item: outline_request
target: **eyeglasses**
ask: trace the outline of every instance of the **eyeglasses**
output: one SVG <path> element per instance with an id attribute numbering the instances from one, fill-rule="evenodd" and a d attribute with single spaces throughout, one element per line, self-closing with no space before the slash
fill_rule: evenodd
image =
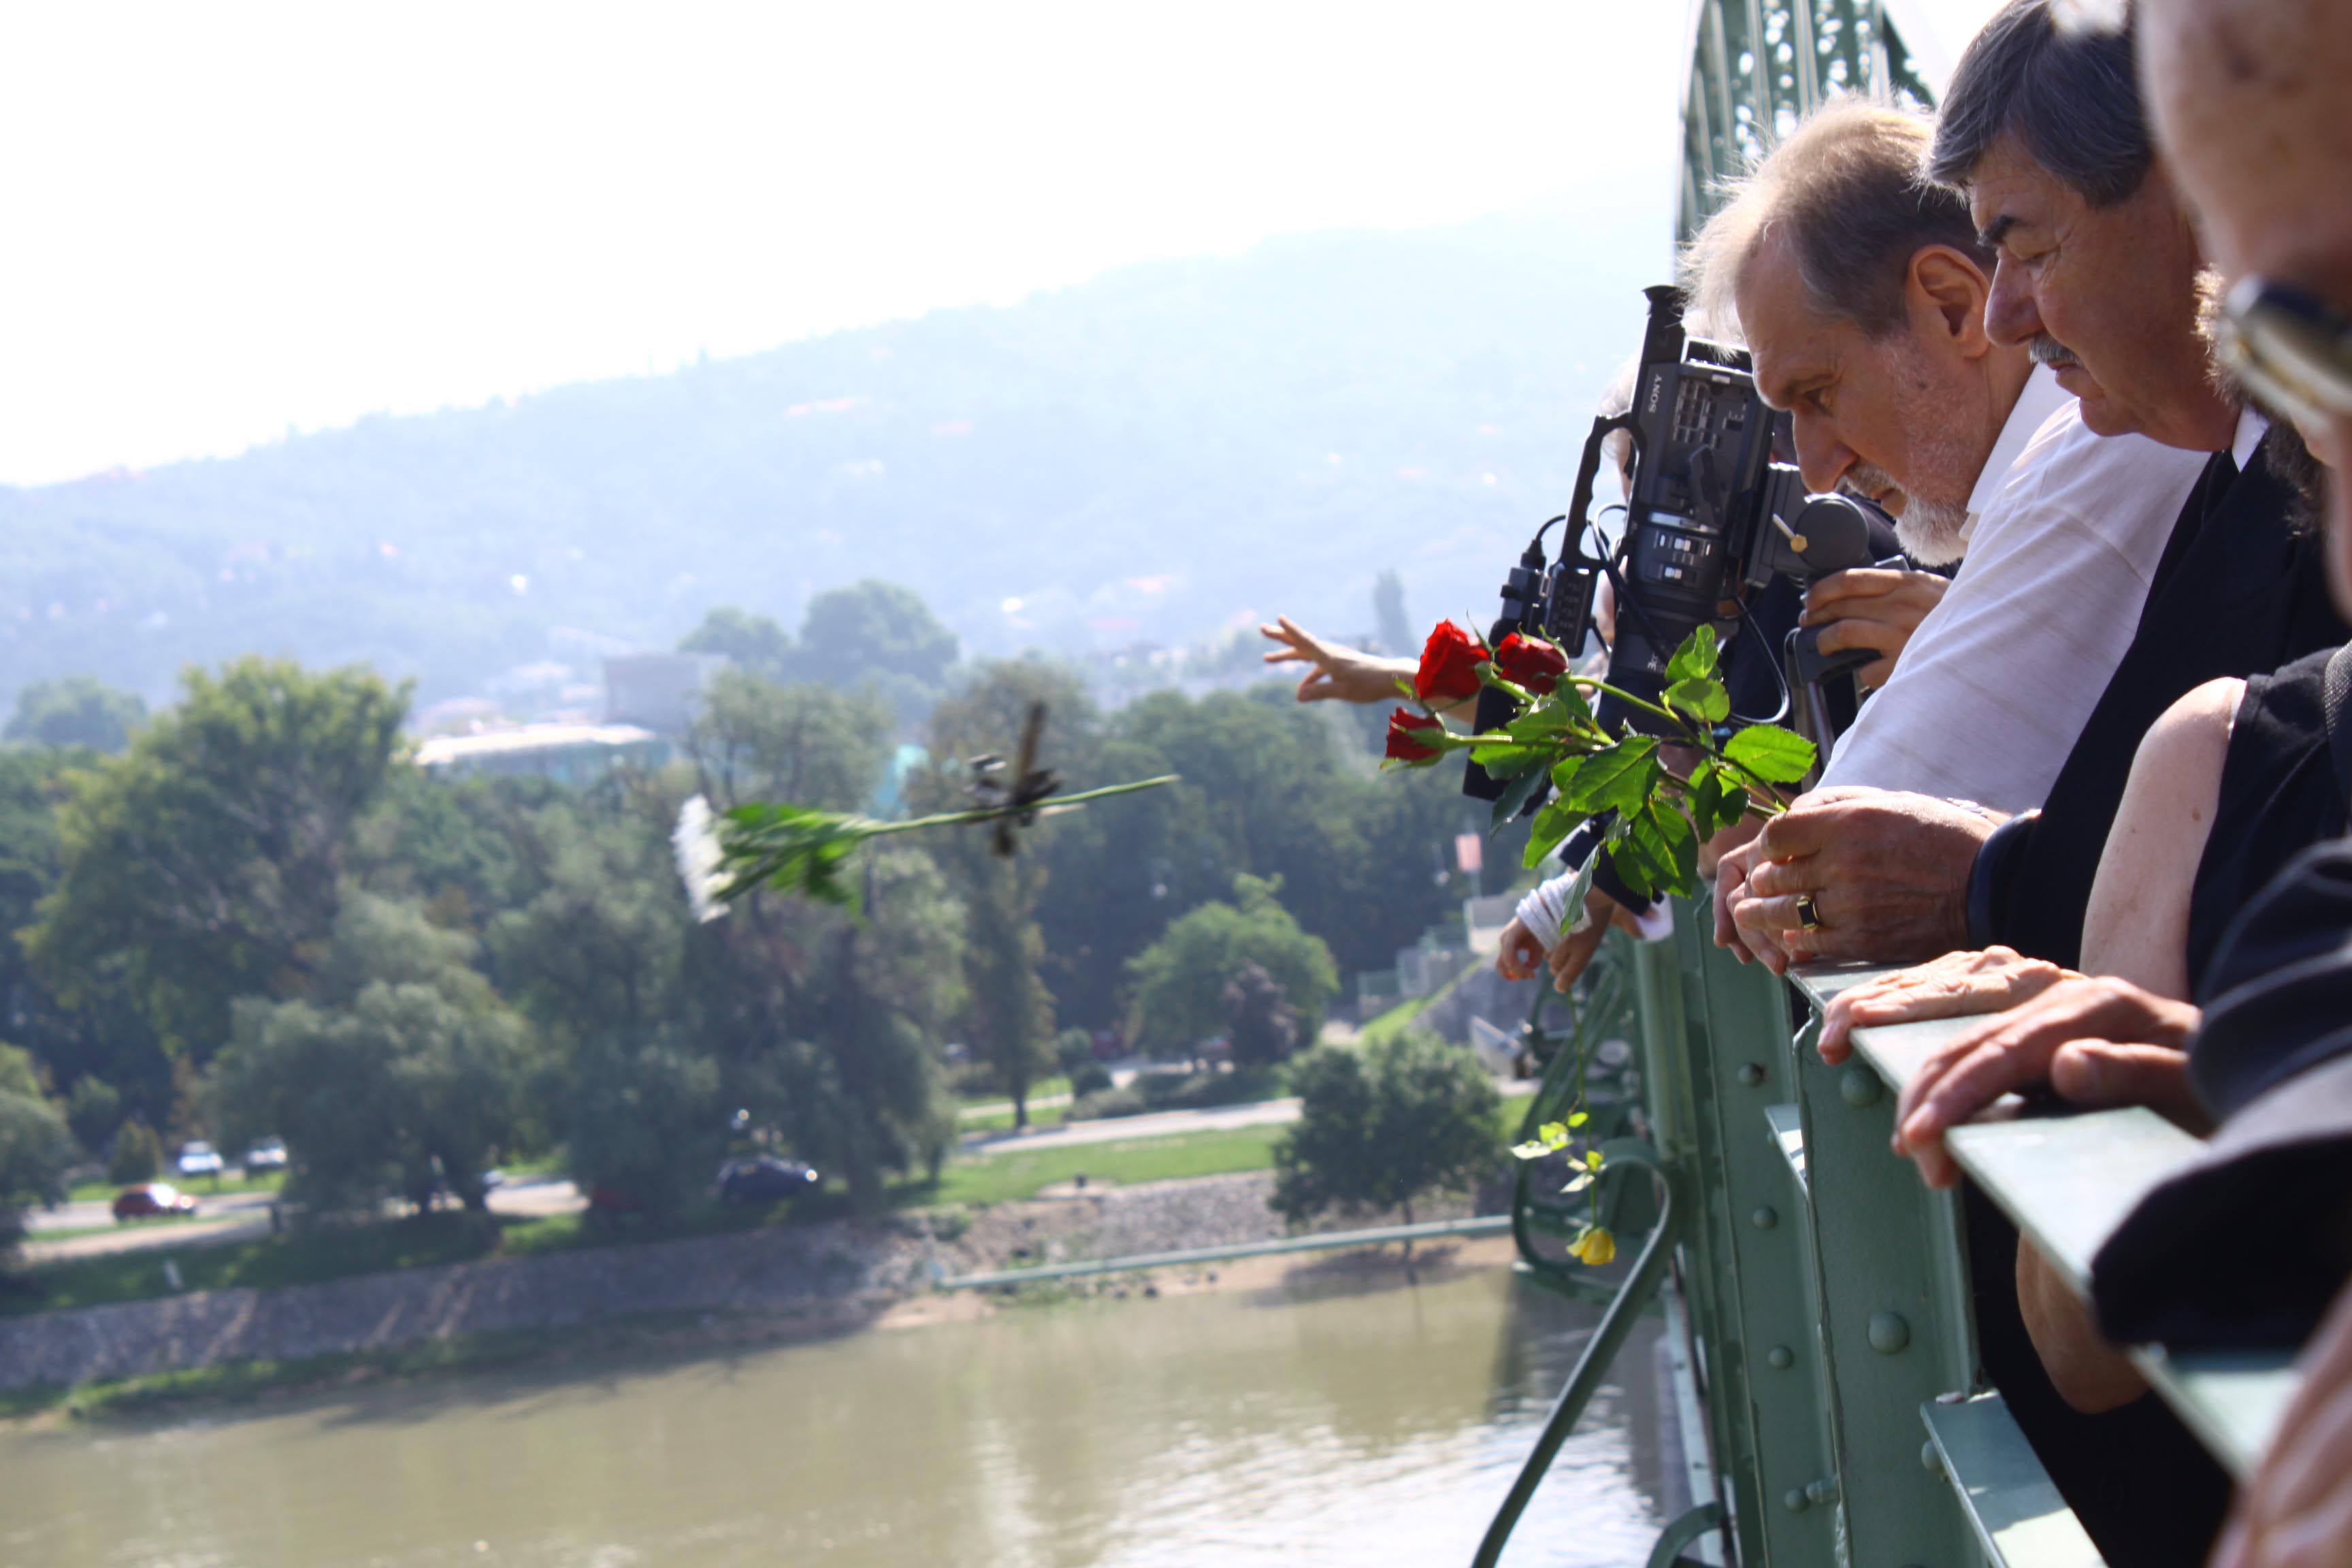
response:
<path id="1" fill-rule="evenodd" d="M 2352 418 L 2352 322 L 2336 308 L 2296 287 L 2248 275 L 2232 287 L 2223 310 L 2219 343 L 2225 362 L 2248 393 L 2310 433 L 2324 427 L 2328 421 Z"/>

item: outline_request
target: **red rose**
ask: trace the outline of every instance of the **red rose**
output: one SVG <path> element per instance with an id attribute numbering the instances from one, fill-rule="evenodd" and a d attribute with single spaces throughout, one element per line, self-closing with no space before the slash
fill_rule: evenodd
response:
<path id="1" fill-rule="evenodd" d="M 1495 661 L 1504 678 L 1538 696 L 1549 694 L 1569 664 L 1563 652 L 1552 643 L 1510 633 L 1496 649 Z"/>
<path id="2" fill-rule="evenodd" d="M 1441 754 L 1441 749 L 1425 743 L 1425 737 L 1443 732 L 1444 726 L 1434 718 L 1400 708 L 1392 712 L 1388 731 L 1385 754 L 1388 759 L 1411 763 L 1417 763 L 1433 760 Z"/>
<path id="3" fill-rule="evenodd" d="M 1446 704 L 1475 697 L 1483 688 L 1476 669 L 1488 657 L 1484 647 L 1457 624 L 1448 621 L 1438 624 L 1428 638 L 1414 679 L 1415 696 L 1426 704 Z"/>

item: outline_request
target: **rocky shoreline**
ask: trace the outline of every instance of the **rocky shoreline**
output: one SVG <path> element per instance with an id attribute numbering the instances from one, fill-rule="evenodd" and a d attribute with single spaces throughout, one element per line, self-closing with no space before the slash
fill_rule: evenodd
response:
<path id="1" fill-rule="evenodd" d="M 0 1391 L 57 1389 L 261 1363 L 282 1363 L 387 1353 L 483 1337 L 578 1331 L 655 1319 L 740 1340 L 856 1329 L 929 1293 L 930 1280 L 944 1275 L 1248 1243 L 1291 1234 L 1265 1205 L 1273 1176 L 1264 1172 L 1079 1192 L 969 1211 L 940 1211 L 433 1267 L 268 1290 L 219 1290 L 0 1321 Z M 1337 1231 L 1399 1222 L 1393 1214 L 1332 1215 L 1308 1231 Z M 1415 1208 L 1415 1220 L 1459 1218 L 1474 1211 L 1468 1201 L 1439 1199 Z"/>

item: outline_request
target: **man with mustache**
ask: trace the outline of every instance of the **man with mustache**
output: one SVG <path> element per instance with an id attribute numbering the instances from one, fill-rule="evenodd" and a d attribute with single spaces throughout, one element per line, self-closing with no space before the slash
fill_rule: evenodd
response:
<path id="1" fill-rule="evenodd" d="M 1997 942 L 2074 968 L 2090 887 L 2140 738 L 2171 703 L 2207 680 L 2268 671 L 2347 637 L 2328 600 L 2317 543 L 2292 525 L 2294 495 L 2280 468 L 2295 444 L 2221 390 L 2199 322 L 2201 251 L 2162 166 L 2154 159 L 2126 37 L 2070 32 L 2055 18 L 2056 0 L 2011 0 L 1964 56 L 1943 110 L 1931 173 L 1966 195 L 1981 237 L 1998 254 L 1983 325 L 1993 342 L 2027 350 L 2078 396 L 2082 424 L 2103 437 L 2136 434 L 2208 460 L 2169 534 L 2129 642 L 2039 809 L 2001 822 L 1925 793 L 1822 792 L 1803 799 L 1718 867 L 1717 940 L 1779 968 L 1811 958 L 1919 959 Z"/>

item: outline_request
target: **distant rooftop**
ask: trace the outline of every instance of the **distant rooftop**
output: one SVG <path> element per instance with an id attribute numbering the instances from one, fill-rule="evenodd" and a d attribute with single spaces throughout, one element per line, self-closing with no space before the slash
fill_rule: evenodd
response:
<path id="1" fill-rule="evenodd" d="M 545 775 L 564 782 L 626 763 L 657 764 L 667 757 L 668 743 L 652 731 L 628 724 L 546 723 L 477 733 L 433 738 L 420 744 L 415 761 L 428 771 Z"/>

